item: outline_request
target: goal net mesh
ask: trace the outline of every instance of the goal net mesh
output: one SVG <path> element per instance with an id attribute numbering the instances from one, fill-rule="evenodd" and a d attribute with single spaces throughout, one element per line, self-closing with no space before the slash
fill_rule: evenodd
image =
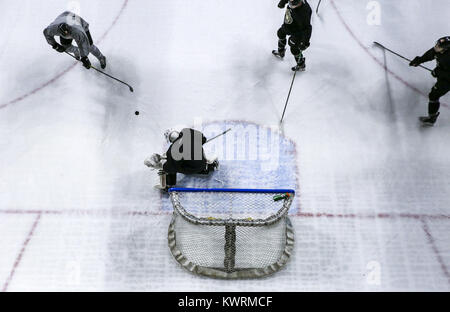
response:
<path id="1" fill-rule="evenodd" d="M 262 277 L 274 273 L 283 267 L 289 258 L 293 248 L 294 238 L 292 227 L 287 213 L 294 197 L 294 190 L 254 190 L 232 189 L 186 189 L 174 188 L 168 191 L 174 208 L 174 213 L 169 229 L 169 247 L 176 260 L 186 269 L 197 274 L 211 277 L 232 279 Z"/>

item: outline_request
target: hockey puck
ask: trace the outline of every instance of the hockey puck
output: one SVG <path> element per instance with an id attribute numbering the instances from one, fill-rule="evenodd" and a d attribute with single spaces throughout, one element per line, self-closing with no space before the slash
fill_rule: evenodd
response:
<path id="1" fill-rule="evenodd" d="M 139 115 L 139 111 L 137 111 L 136 110 L 135 115 Z"/>

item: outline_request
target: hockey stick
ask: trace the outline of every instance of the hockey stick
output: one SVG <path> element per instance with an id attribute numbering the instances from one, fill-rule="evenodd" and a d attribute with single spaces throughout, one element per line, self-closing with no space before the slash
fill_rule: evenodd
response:
<path id="1" fill-rule="evenodd" d="M 125 82 L 118 79 L 100 70 L 91 65 L 90 68 L 91 68 L 102 74 L 106 75 L 106 76 L 119 82 L 129 87 L 130 92 L 134 92 L 134 89 L 130 85 Z M 81 61 L 76 58 L 76 57 L 71 54 L 67 52 L 64 52 L 69 55 L 78 61 Z"/>
<path id="2" fill-rule="evenodd" d="M 280 122 L 280 126 L 282 124 L 286 110 L 290 96 L 292 89 L 293 85 L 296 75 L 297 71 L 294 71 L 293 79 L 292 80 L 289 91 L 288 96 L 286 100 L 286 101 L 283 112 Z"/>
<path id="3" fill-rule="evenodd" d="M 323 0 L 319 0 L 316 10 L 316 13 L 318 16 L 319 10 L 320 5 L 322 1 Z"/>
<path id="4" fill-rule="evenodd" d="M 410 62 L 413 61 L 391 50 L 387 48 L 381 44 L 377 42 L 374 42 L 375 45 L 377 45 L 383 49 L 403 59 Z M 432 70 L 424 66 L 420 65 L 418 65 L 418 66 L 431 72 L 432 72 Z"/>
<path id="5" fill-rule="evenodd" d="M 207 140 L 205 143 L 205 144 L 221 136 L 226 134 L 227 133 L 233 129 L 231 128 L 228 129 L 220 134 L 212 138 Z"/>

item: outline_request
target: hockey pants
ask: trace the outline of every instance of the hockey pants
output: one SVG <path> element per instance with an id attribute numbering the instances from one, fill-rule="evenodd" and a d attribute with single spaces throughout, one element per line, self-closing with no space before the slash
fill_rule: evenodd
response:
<path id="1" fill-rule="evenodd" d="M 80 55 L 79 48 L 72 45 L 73 39 L 65 39 L 61 37 L 60 38 L 60 42 L 62 46 L 66 48 L 66 52 L 73 53 L 76 57 L 80 57 Z M 103 56 L 99 49 L 93 44 L 93 41 L 91 35 L 89 31 L 86 32 L 89 41 L 90 47 L 90 53 L 92 53 L 96 58 L 100 60 L 101 57 Z"/>
<path id="2" fill-rule="evenodd" d="M 445 80 L 441 79 L 438 79 L 437 83 L 435 85 L 432 89 L 429 95 L 429 105 L 428 109 L 429 115 L 434 115 L 439 111 L 440 107 L 440 103 L 439 99 L 443 96 L 450 91 L 450 81 Z"/>

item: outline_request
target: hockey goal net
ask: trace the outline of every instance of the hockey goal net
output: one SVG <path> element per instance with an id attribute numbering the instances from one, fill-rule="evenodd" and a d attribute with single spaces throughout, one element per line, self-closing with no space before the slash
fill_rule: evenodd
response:
<path id="1" fill-rule="evenodd" d="M 294 243 L 294 235 L 291 223 L 288 216 L 288 211 L 295 195 L 293 190 L 220 189 L 171 188 L 169 192 L 174 209 L 173 217 L 169 227 L 168 240 L 170 249 L 175 259 L 186 269 L 195 274 L 212 277 L 230 279 L 263 277 L 274 273 L 281 269 L 289 259 Z"/>

